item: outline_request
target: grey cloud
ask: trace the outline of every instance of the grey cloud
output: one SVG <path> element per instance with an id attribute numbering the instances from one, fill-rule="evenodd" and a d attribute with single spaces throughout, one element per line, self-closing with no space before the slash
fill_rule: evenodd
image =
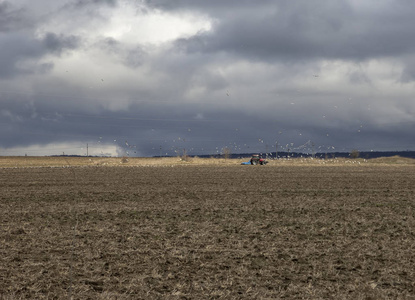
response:
<path id="1" fill-rule="evenodd" d="M 117 61 L 119 61 L 126 66 L 130 68 L 135 68 L 140 67 L 148 56 L 148 54 L 141 46 L 137 45 L 126 45 L 120 42 L 113 38 L 109 37 L 110 38 L 105 38 L 96 43 L 95 47 L 99 48 L 100 50 L 104 51 Z"/>
<path id="2" fill-rule="evenodd" d="M 56 54 L 61 54 L 63 50 L 69 49 L 68 50 L 76 49 L 80 44 L 80 38 L 72 35 L 68 36 L 61 35 L 57 35 L 54 33 L 47 33 L 43 39 L 42 42 L 44 45 L 46 50 L 52 52 Z"/>
<path id="3" fill-rule="evenodd" d="M 361 71 L 355 71 L 351 73 L 350 72 L 349 78 L 350 82 L 354 84 L 370 84 L 371 82 L 370 78 L 363 72 Z"/>
<path id="4" fill-rule="evenodd" d="M 11 36 L 11 35 L 0 37 L 0 48 L 2 49 L 0 53 L 0 77 L 6 78 L 11 77 L 19 73 L 26 72 L 17 66 L 17 63 L 21 60 L 25 58 L 32 57 L 39 57 L 42 52 L 42 48 L 39 42 L 34 42 L 31 38 L 25 35 L 20 34 Z"/>
<path id="5" fill-rule="evenodd" d="M 19 63 L 23 61 L 32 59 L 37 60 L 47 54 L 61 55 L 64 50 L 72 50 L 78 47 L 80 42 L 79 38 L 74 36 L 65 36 L 48 33 L 44 38 L 40 39 L 33 38 L 30 34 L 17 33 L 19 34 L 0 36 L 0 46 L 1 50 L 0 55 L 0 78 L 7 78 L 12 77 L 18 74 L 33 73 L 34 70 L 30 70 L 19 66 Z M 39 69 L 45 71 L 49 68 L 53 66 L 53 62 L 48 65 L 41 65 Z"/>
<path id="6" fill-rule="evenodd" d="M 112 7 L 114 7 L 118 2 L 118 0 L 78 0 L 72 3 L 73 7 L 79 8 L 83 8 L 90 5 L 106 5 Z"/>
<path id="7" fill-rule="evenodd" d="M 13 28 L 13 24 L 17 23 L 18 20 L 16 12 L 10 12 L 10 4 L 7 2 L 4 2 L 0 3 L 0 32 L 6 32 Z"/>
<path id="8" fill-rule="evenodd" d="M 183 10 L 195 10 L 204 12 L 208 12 L 218 14 L 221 12 L 228 13 L 232 13 L 239 10 L 247 7 L 250 8 L 254 8 L 259 6 L 270 5 L 275 5 L 275 0 L 258 0 L 254 2 L 247 0 L 239 0 L 236 6 L 234 0 L 211 1 L 199 0 L 172 0 L 174 1 L 166 0 L 145 0 L 145 2 L 148 6 L 170 11 Z"/>
<path id="9" fill-rule="evenodd" d="M 37 144 L 45 144 L 62 141 L 113 143 L 125 149 L 132 157 L 137 153 L 144 155 L 159 155 L 161 145 L 163 154 L 174 155 L 186 149 L 189 154 L 213 154 L 225 147 L 232 147 L 232 153 L 275 151 L 271 148 L 277 141 L 282 148 L 278 151 L 291 149 L 291 151 L 302 150 L 301 146 L 312 140 L 318 151 L 349 151 L 355 148 L 362 150 L 391 150 L 387 147 L 393 143 L 399 147 L 412 148 L 407 138 L 415 128 L 415 122 L 398 123 L 392 127 L 387 119 L 385 124 L 376 124 L 367 121 L 369 112 L 364 112 L 358 104 L 351 108 L 334 112 L 322 104 L 311 103 L 302 107 L 283 105 L 268 106 L 258 103 L 259 111 L 248 111 L 236 108 L 231 111 L 222 100 L 214 104 L 210 102 L 202 103 L 158 102 L 146 101 L 130 104 L 128 111 L 109 111 L 92 105 L 89 109 L 83 104 L 87 98 L 73 96 L 65 98 L 40 93 L 36 95 L 14 94 L 8 95 L 8 101 L 3 101 L 2 115 L 8 118 L 8 126 L 2 128 L 0 132 L 20 130 L 19 139 L 10 134 L 4 134 L 2 146 Z M 322 109 L 328 118 L 322 118 Z M 27 96 L 32 100 L 25 105 Z"/>
<path id="10" fill-rule="evenodd" d="M 412 12 L 415 4 L 409 4 L 412 9 L 405 6 L 400 0 L 392 11 L 388 7 L 380 11 L 376 10 L 372 13 L 357 11 L 345 1 L 291 1 L 275 4 L 274 9 L 263 15 L 254 13 L 256 8 L 252 3 L 252 11 L 239 13 L 237 9 L 234 15 L 220 20 L 211 32 L 202 33 L 195 37 L 178 40 L 178 45 L 185 48 L 190 52 L 198 51 L 203 52 L 217 52 L 222 51 L 256 60 L 283 59 L 289 59 L 296 60 L 303 59 L 324 58 L 354 60 L 364 60 L 369 58 L 399 55 L 411 52 L 415 45 L 415 34 L 412 29 L 414 24 Z M 215 9 L 220 10 L 219 6 Z"/>
<path id="11" fill-rule="evenodd" d="M 42 63 L 38 66 L 37 71 L 38 73 L 42 74 L 46 74 L 50 72 L 54 67 L 54 63 L 50 62 L 46 63 Z"/>
<path id="12" fill-rule="evenodd" d="M 23 9 L 18 9 L 14 8 L 10 2 L 6 1 L 1 3 L 0 4 L 0 32 L 8 32 L 12 30 L 20 29 L 26 27 L 30 22 L 25 14 Z"/>
<path id="13" fill-rule="evenodd" d="M 414 56 L 406 57 L 406 59 L 404 59 L 405 63 L 402 74 L 401 75 L 399 79 L 401 83 L 409 83 L 415 81 L 415 54 Z"/>

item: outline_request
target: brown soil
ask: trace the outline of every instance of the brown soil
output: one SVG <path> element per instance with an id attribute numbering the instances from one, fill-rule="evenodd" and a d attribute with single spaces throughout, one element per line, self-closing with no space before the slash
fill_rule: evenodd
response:
<path id="1" fill-rule="evenodd" d="M 415 232 L 415 164 L 392 165 L 378 164 L 293 165 L 278 163 L 261 166 L 190 164 L 149 164 L 127 167 L 77 166 L 41 167 L 37 165 L 0 168 L 0 299 L 276 299 L 415 299 Z"/>

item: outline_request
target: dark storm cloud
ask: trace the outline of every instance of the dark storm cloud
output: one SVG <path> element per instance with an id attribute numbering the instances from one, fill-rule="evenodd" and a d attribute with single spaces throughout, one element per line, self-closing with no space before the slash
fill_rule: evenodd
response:
<path id="1" fill-rule="evenodd" d="M 210 53 L 222 51 L 260 60 L 279 59 L 306 60 L 313 59 L 332 59 L 361 60 L 400 55 L 411 52 L 415 45 L 415 34 L 412 29 L 414 25 L 413 12 L 415 8 L 415 4 L 404 1 L 397 1 L 393 7 L 374 7 L 369 10 L 358 10 L 346 1 L 286 1 L 276 2 L 264 13 L 256 2 L 243 2 L 224 17 L 224 7 L 217 5 L 211 8 L 211 13 L 214 18 L 217 14 L 221 16 L 213 30 L 187 39 L 182 39 L 177 43 L 191 52 L 197 51 Z M 207 4 L 196 3 L 187 5 L 187 1 L 159 1 L 158 6 L 172 10 L 177 2 L 178 7 L 189 7 L 195 9 L 203 9 Z M 242 10 L 244 6 L 252 9 Z"/>
<path id="2" fill-rule="evenodd" d="M 79 37 L 78 37 L 71 35 L 70 36 L 58 35 L 54 33 L 47 33 L 41 42 L 45 49 L 56 54 L 60 54 L 63 51 L 68 49 L 69 50 L 75 49 L 79 46 L 80 42 L 80 41 Z"/>
<path id="3" fill-rule="evenodd" d="M 318 112 L 308 108 L 308 116 L 304 119 L 304 110 L 297 110 L 296 105 L 278 106 L 272 117 L 241 110 L 229 111 L 224 103 L 209 105 L 205 103 L 182 104 L 165 102 L 156 103 L 144 101 L 130 106 L 128 111 L 108 111 L 90 107 L 90 113 L 83 103 L 88 99 L 84 98 L 68 97 L 44 94 L 32 95 L 2 93 L 3 107 L 1 111 L 2 135 L 2 146 L 22 146 L 30 144 L 47 144 L 51 142 L 104 143 L 116 145 L 131 156 L 142 155 L 177 155 L 185 149 L 189 155 L 222 153 L 224 147 L 231 148 L 232 153 L 260 152 L 275 151 L 275 143 L 279 144 L 279 151 L 307 151 L 311 153 L 311 140 L 316 146 L 314 150 L 320 152 L 362 150 L 390 150 L 411 149 L 411 142 L 407 140 L 415 128 L 415 122 L 397 122 L 392 127 L 389 120 L 386 124 L 375 124 L 365 121 L 367 117 L 360 107 L 354 108 L 361 113 L 352 112 L 348 114 L 344 111 L 330 115 L 328 109 L 322 112 L 328 115 L 324 120 Z M 263 112 L 274 110 L 270 107 L 262 106 Z M 20 131 L 18 136 L 13 134 L 16 130 Z M 309 122 L 313 118 L 321 120 Z M 371 145 L 366 145 L 369 139 Z M 393 145 L 400 145 L 394 149 Z"/>
<path id="4" fill-rule="evenodd" d="M 62 54 L 63 51 L 76 49 L 79 46 L 80 40 L 77 36 L 69 36 L 57 35 L 53 33 L 48 33 L 42 38 L 34 38 L 30 35 L 19 33 L 12 35 L 0 35 L 0 78 L 7 78 L 12 77 L 18 74 L 32 73 L 36 70 L 20 67 L 18 64 L 27 60 L 37 60 L 48 54 L 58 55 Z M 46 66 L 43 62 L 40 67 L 43 71 L 47 70 Z M 49 62 L 49 69 L 51 65 Z"/>

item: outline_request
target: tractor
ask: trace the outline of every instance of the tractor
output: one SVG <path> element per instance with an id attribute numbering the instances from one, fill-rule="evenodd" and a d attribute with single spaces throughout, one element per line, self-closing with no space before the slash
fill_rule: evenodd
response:
<path id="1" fill-rule="evenodd" d="M 251 165 L 264 165 L 268 163 L 268 161 L 260 156 L 259 154 L 256 154 L 252 155 L 252 156 L 250 160 Z"/>

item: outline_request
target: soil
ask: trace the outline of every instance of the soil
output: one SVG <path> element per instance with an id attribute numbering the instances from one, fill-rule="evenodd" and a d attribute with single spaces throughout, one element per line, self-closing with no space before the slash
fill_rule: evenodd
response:
<path id="1" fill-rule="evenodd" d="M 275 163 L 264 166 L 218 165 L 191 165 L 80 166 L 0 168 L 0 299 L 415 299 L 415 212 L 415 164 L 387 165 L 383 164 L 293 165 Z"/>

